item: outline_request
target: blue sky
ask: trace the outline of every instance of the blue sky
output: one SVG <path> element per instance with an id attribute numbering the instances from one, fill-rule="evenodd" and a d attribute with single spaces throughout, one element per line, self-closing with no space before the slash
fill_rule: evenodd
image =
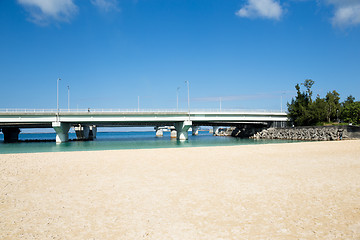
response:
<path id="1" fill-rule="evenodd" d="M 190 81 L 191 109 L 219 109 L 219 98 L 222 98 L 222 109 L 266 109 L 279 110 L 283 96 L 283 109 L 295 94 L 295 84 L 310 78 L 315 81 L 314 93 L 324 97 L 328 91 L 337 90 L 343 99 L 351 94 L 360 101 L 360 0 L 291 0 L 287 1 L 267 0 L 145 0 L 0 0 L 0 79 L 1 83 L 0 108 L 56 108 L 56 81 L 60 76 L 60 107 L 67 109 L 67 86 L 70 86 L 70 104 L 73 109 L 79 108 L 136 109 L 140 97 L 140 109 L 176 109 L 176 93 L 179 86 L 179 107 L 187 110 L 187 91 L 185 81 Z"/>

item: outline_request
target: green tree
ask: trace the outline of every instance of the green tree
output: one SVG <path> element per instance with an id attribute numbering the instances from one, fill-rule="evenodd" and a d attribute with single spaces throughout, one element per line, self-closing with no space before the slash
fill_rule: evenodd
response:
<path id="1" fill-rule="evenodd" d="M 350 103 L 350 104 L 354 102 L 355 102 L 355 97 L 354 97 L 351 95 L 350 94 L 344 102 L 344 104 Z"/>
<path id="2" fill-rule="evenodd" d="M 344 122 L 356 124 L 360 124 L 360 102 L 358 101 L 356 102 L 354 97 L 351 95 L 347 97 L 347 98 L 342 104 L 342 106 L 341 117 Z"/>
<path id="3" fill-rule="evenodd" d="M 297 126 L 315 125 L 326 122 L 333 122 L 341 120 L 353 124 L 360 124 L 360 102 L 355 100 L 355 98 L 351 95 L 342 103 L 340 103 L 340 96 L 338 92 L 334 90 L 326 94 L 325 98 L 320 98 L 319 94 L 313 102 L 312 97 L 313 91 L 312 93 L 311 89 L 315 82 L 310 79 L 306 79 L 301 85 L 305 87 L 307 91 L 301 91 L 299 83 L 295 86 L 297 93 L 296 97 L 291 100 L 291 103 L 287 103 L 288 109 L 288 118 Z"/>
<path id="4" fill-rule="evenodd" d="M 340 106 L 341 108 L 340 104 L 339 99 L 340 101 L 339 92 L 338 94 L 335 90 L 331 92 L 328 92 L 325 98 L 326 102 L 326 108 L 327 118 L 328 122 L 335 121 L 337 121 L 339 116 Z"/>
<path id="5" fill-rule="evenodd" d="M 322 123 L 327 121 L 327 115 L 326 108 L 327 104 L 324 98 L 320 98 L 320 96 L 318 95 L 315 101 L 312 103 L 311 108 L 314 120 L 313 122 L 316 124 Z"/>
<path id="6" fill-rule="evenodd" d="M 312 101 L 311 99 L 312 91 L 311 93 L 311 88 L 314 83 L 312 80 L 308 79 L 302 84 L 306 87 L 307 91 L 305 92 L 301 92 L 299 84 L 296 84 L 297 96 L 291 101 L 292 102 L 287 104 L 288 108 L 288 116 L 293 123 L 297 126 L 312 125 L 313 121 L 311 112 L 311 108 L 310 106 Z"/>
<path id="7" fill-rule="evenodd" d="M 309 99 L 310 102 L 312 102 L 312 99 L 311 99 L 313 91 L 312 93 L 311 88 L 313 86 L 315 82 L 311 79 L 307 79 L 303 82 L 305 83 L 300 84 L 303 85 L 306 89 L 307 95 Z"/>

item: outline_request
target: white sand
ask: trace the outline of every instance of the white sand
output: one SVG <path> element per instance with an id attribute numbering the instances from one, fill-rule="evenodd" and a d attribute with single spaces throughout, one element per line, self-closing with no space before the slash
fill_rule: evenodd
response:
<path id="1" fill-rule="evenodd" d="M 218 147 L 80 152 L 13 154 L 0 155 L 0 239 L 269 239 L 360 239 L 360 141 L 352 141 L 299 143 Z"/>

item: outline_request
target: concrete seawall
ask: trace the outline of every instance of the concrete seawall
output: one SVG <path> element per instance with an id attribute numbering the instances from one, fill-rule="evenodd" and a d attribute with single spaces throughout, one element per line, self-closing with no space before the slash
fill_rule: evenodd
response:
<path id="1" fill-rule="evenodd" d="M 309 127 L 305 127 L 283 128 L 271 128 L 263 130 L 254 134 L 251 138 L 258 139 L 277 139 L 296 140 L 319 141 L 328 141 L 346 139 L 360 139 L 360 127 L 352 126 L 313 126 Z"/>

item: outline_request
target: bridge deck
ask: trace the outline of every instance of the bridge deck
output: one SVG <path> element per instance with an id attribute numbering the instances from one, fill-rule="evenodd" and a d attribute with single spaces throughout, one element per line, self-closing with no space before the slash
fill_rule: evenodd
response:
<path id="1" fill-rule="evenodd" d="M 73 125 L 78 124 L 90 124 L 100 126 L 152 126 L 167 125 L 189 120 L 195 125 L 234 125 L 244 123 L 252 124 L 256 123 L 283 122 L 288 121 L 286 113 L 276 112 L 227 111 L 218 112 L 202 111 L 194 111 L 189 114 L 188 112 L 148 111 L 137 111 L 95 112 L 91 111 L 73 112 L 49 112 L 33 111 L 35 112 L 26 111 L 14 112 L 0 112 L 0 128 L 14 126 L 12 127 L 29 128 L 51 127 L 52 122 L 61 121 L 59 122 L 69 123 Z"/>

